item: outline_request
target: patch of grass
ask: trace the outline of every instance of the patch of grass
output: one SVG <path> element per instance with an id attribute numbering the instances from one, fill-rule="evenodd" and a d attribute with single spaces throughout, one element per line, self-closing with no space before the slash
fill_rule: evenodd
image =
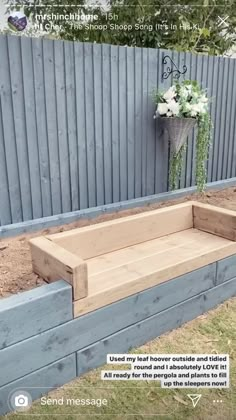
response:
<path id="1" fill-rule="evenodd" d="M 157 381 L 102 381 L 100 378 L 101 370 L 112 368 L 107 365 L 93 371 L 57 390 L 49 393 L 48 397 L 56 399 L 60 398 L 69 399 L 107 399 L 108 403 L 106 407 L 55 406 L 42 406 L 39 400 L 24 414 L 10 414 L 0 419 L 9 420 L 24 418 L 28 420 L 38 419 L 51 420 L 72 420 L 76 418 L 85 420 L 90 419 L 96 420 L 127 419 L 137 420 L 144 419 L 189 420 L 236 420 L 236 415 L 236 297 L 221 305 L 217 308 L 199 317 L 195 320 L 186 324 L 180 328 L 162 336 L 131 352 L 136 353 L 158 354 L 173 353 L 185 354 L 190 353 L 197 353 L 214 354 L 225 353 L 230 355 L 231 389 L 162 389 Z M 186 394 L 203 394 L 197 406 L 193 408 L 192 403 Z M 218 399 L 223 403 L 214 403 Z"/>

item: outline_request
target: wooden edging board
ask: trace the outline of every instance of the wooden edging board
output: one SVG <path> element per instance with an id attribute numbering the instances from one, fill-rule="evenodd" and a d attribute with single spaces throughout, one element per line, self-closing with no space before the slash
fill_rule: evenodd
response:
<path id="1" fill-rule="evenodd" d="M 73 302 L 73 308 L 74 318 L 85 314 L 129 296 L 160 284 L 172 279 L 191 272 L 229 256 L 236 254 L 236 243 L 231 243 L 223 248 L 217 249 L 206 254 L 202 253 L 202 255 L 193 258 L 189 258 L 182 262 L 175 264 L 170 263 L 170 265 L 161 270 L 157 270 L 152 273 L 145 276 L 140 276 L 137 280 L 117 286 L 108 289 L 96 294 L 88 295 L 86 298 L 79 300 Z"/>
<path id="2" fill-rule="evenodd" d="M 85 260 L 114 251 L 177 232 L 188 229 L 193 228 L 192 205 L 192 201 L 179 204 L 130 216 L 123 217 L 100 223 L 56 234 L 48 235 L 47 238 L 74 254 Z"/>
<path id="3" fill-rule="evenodd" d="M 69 231 L 58 234 L 35 238 L 29 241 L 30 243 L 33 266 L 33 271 L 40 275 L 49 282 L 61 278 L 69 282 L 73 287 L 73 296 L 74 300 L 82 299 L 88 295 L 88 275 L 87 264 L 84 258 L 90 258 L 95 255 L 100 255 L 115 249 L 119 249 L 136 243 L 141 242 L 170 233 L 187 229 L 192 227 L 192 209 L 191 202 L 187 202 L 179 205 L 126 217 L 95 225 Z M 156 223 L 156 217 L 160 217 L 160 223 Z"/>
<path id="4" fill-rule="evenodd" d="M 30 244 L 32 260 L 33 271 L 45 279 L 46 281 L 51 282 L 62 278 L 72 285 L 73 289 L 73 299 L 76 300 L 86 297 L 88 293 L 88 281 L 87 264 L 82 259 L 63 248 L 49 239 L 44 237 L 38 237 L 30 240 Z"/>
<path id="5" fill-rule="evenodd" d="M 198 229 L 204 231 L 208 232 L 221 237 L 228 239 L 232 241 L 236 241 L 236 212 L 231 210 L 218 207 L 206 204 L 195 202 L 193 206 L 193 226 Z"/>
<path id="6" fill-rule="evenodd" d="M 34 271 L 50 282 L 62 277 L 73 286 L 74 312 L 75 317 L 86 313 L 153 286 L 161 282 L 166 281 L 236 253 L 235 232 L 236 213 L 225 209 L 192 201 L 131 216 L 120 218 L 114 220 L 43 237 L 35 238 L 30 241 Z M 88 259 L 160 237 L 191 228 L 195 228 L 228 239 L 229 243 L 217 246 L 205 254 L 186 258 L 178 263 L 170 261 L 170 265 L 164 269 L 156 269 L 151 273 L 143 273 L 133 281 L 127 281 L 120 285 L 115 283 L 98 293 L 89 292 L 87 259 Z M 121 269 L 120 275 L 126 276 Z M 102 282 L 101 276 L 97 279 Z"/>

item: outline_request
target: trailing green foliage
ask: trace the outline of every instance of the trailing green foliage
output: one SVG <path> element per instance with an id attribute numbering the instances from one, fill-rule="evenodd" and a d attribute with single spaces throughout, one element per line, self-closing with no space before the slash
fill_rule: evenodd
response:
<path id="1" fill-rule="evenodd" d="M 180 178 L 182 170 L 183 159 L 184 153 L 186 150 L 186 144 L 184 144 L 177 153 L 172 153 L 170 157 L 169 177 L 169 186 L 171 190 L 175 190 L 178 189 L 179 178 Z"/>
<path id="2" fill-rule="evenodd" d="M 206 114 L 198 118 L 197 125 L 198 129 L 196 141 L 196 148 L 195 171 L 195 178 L 198 191 L 201 192 L 204 190 L 206 181 L 206 163 L 208 156 L 208 152 L 210 143 L 211 135 L 211 130 L 213 126 L 209 114 Z M 172 191 L 178 189 L 179 180 L 181 176 L 182 170 L 183 161 L 184 153 L 187 148 L 186 142 L 180 149 L 177 153 L 172 153 L 170 157 L 169 178 L 169 186 Z"/>
<path id="3" fill-rule="evenodd" d="M 199 116 L 198 121 L 198 132 L 196 142 L 196 163 L 195 174 L 197 187 L 200 192 L 204 190 L 206 179 L 206 162 L 208 157 L 208 153 L 211 137 L 212 122 L 209 114 L 206 113 Z"/>

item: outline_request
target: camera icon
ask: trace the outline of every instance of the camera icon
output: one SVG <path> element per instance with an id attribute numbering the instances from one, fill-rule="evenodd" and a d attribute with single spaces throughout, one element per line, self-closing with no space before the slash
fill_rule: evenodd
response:
<path id="1" fill-rule="evenodd" d="M 28 396 L 22 394 L 15 397 L 15 407 L 27 407 L 29 405 L 29 401 Z"/>
<path id="2" fill-rule="evenodd" d="M 8 398 L 8 404 L 11 411 L 23 411 L 27 410 L 31 407 L 32 403 L 32 397 L 27 391 L 23 390 L 16 390 L 10 394 Z"/>

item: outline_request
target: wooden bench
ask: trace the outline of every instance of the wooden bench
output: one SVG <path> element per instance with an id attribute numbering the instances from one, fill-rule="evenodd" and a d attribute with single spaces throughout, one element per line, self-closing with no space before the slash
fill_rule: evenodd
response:
<path id="1" fill-rule="evenodd" d="M 49 282 L 62 278 L 73 286 L 74 316 L 76 317 L 158 284 L 169 280 L 236 253 L 236 212 L 197 202 L 190 201 L 185 203 L 143 213 L 60 233 L 32 239 L 30 243 L 32 256 L 33 270 Z"/>

